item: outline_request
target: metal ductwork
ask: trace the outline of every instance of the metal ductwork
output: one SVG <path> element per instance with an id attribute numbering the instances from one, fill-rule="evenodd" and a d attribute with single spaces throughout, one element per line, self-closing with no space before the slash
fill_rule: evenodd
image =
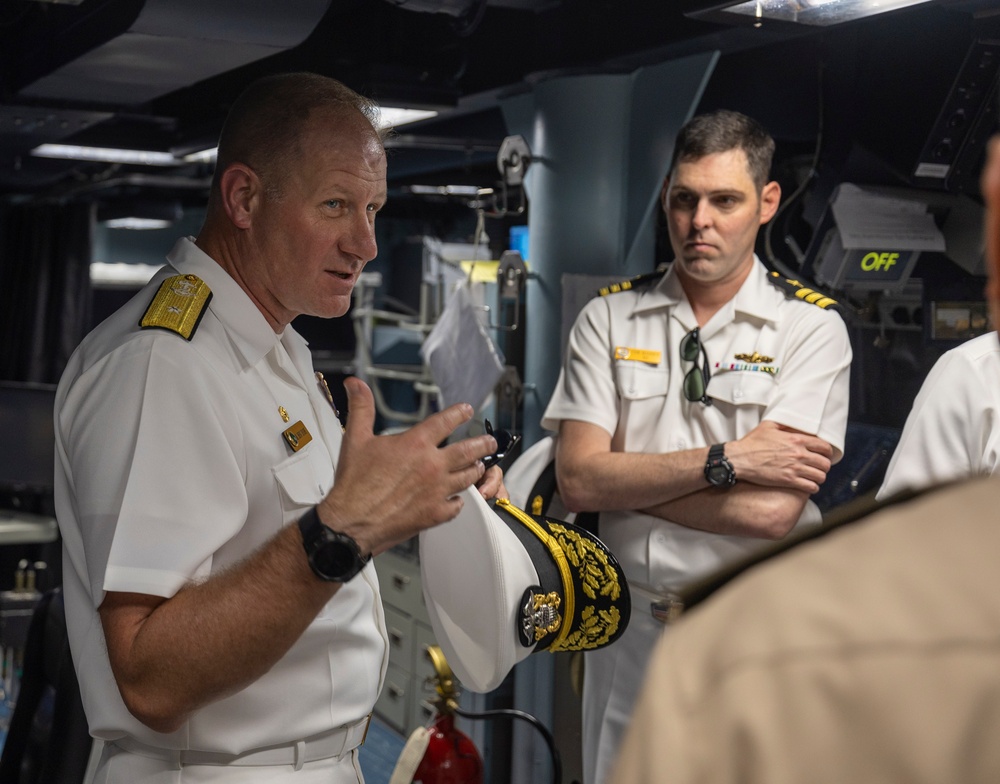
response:
<path id="1" fill-rule="evenodd" d="M 386 0 L 389 4 L 412 12 L 433 13 L 439 13 L 457 17 L 467 16 L 475 12 L 479 6 L 491 6 L 538 12 L 560 5 L 563 0 Z"/>
<path id="2" fill-rule="evenodd" d="M 297 0 L 290 2 L 231 0 L 146 0 L 127 28 L 114 28 L 110 22 L 105 38 L 92 47 L 30 82 L 17 93 L 31 99 L 78 101 L 121 106 L 140 105 L 165 94 L 297 46 L 310 35 L 326 11 L 331 0 Z M 107 16 L 121 17 L 121 12 Z"/>

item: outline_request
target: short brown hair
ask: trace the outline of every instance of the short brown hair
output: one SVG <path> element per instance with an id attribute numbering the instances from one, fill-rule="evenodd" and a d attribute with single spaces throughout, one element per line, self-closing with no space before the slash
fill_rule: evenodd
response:
<path id="1" fill-rule="evenodd" d="M 759 192 L 768 181 L 775 145 L 774 140 L 763 126 L 755 120 L 738 112 L 727 110 L 720 110 L 696 116 L 683 126 L 678 135 L 670 167 L 671 174 L 678 162 L 697 160 L 708 155 L 741 148 L 746 155 L 750 175 Z"/>
<path id="2" fill-rule="evenodd" d="M 235 101 L 229 112 L 220 136 L 215 174 L 212 185 L 214 192 L 218 186 L 221 173 L 234 162 L 240 162 L 252 168 L 260 177 L 268 194 L 274 197 L 279 195 L 284 176 L 300 153 L 302 133 L 313 113 L 319 111 L 338 113 L 358 112 L 369 121 L 377 138 L 384 142 L 385 133 L 380 126 L 379 105 L 332 78 L 304 71 L 267 76 L 253 82 Z"/>

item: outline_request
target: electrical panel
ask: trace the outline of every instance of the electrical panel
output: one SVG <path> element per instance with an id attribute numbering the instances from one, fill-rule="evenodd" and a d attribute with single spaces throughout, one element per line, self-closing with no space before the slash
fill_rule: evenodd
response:
<path id="1" fill-rule="evenodd" d="M 923 187 L 943 188 L 950 191 L 978 193 L 978 178 L 984 155 L 985 143 L 996 129 L 998 106 L 997 86 L 1000 73 L 1000 40 L 978 40 L 971 46 L 954 84 L 922 149 L 913 173 L 915 183 Z"/>

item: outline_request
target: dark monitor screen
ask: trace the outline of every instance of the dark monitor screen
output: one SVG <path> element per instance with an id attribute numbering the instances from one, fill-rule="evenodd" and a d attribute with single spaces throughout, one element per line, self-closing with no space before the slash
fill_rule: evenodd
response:
<path id="1" fill-rule="evenodd" d="M 53 415 L 56 386 L 52 385 L 5 382 L 0 382 L 0 489 L 7 491 L 51 491 L 54 481 L 54 436 Z"/>

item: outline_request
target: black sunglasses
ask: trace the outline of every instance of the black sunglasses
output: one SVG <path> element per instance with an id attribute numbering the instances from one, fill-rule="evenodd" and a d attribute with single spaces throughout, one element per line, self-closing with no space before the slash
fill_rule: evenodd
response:
<path id="1" fill-rule="evenodd" d="M 498 465 L 507 458 L 521 439 L 521 435 L 514 435 L 506 430 L 502 430 L 494 431 L 492 424 L 487 418 L 485 421 L 485 429 L 487 434 L 493 436 L 497 443 L 497 452 L 482 458 L 483 465 L 488 469 L 494 465 Z"/>
<path id="2" fill-rule="evenodd" d="M 707 354 L 700 340 L 700 328 L 696 327 L 685 335 L 680 344 L 680 354 L 682 359 L 687 362 L 693 362 L 694 366 L 684 376 L 683 385 L 684 397 L 691 402 L 700 402 L 707 406 L 712 405 L 712 400 L 706 394 L 708 384 L 711 374 L 708 365 L 708 359 Z M 701 364 L 698 359 L 704 359 Z"/>

